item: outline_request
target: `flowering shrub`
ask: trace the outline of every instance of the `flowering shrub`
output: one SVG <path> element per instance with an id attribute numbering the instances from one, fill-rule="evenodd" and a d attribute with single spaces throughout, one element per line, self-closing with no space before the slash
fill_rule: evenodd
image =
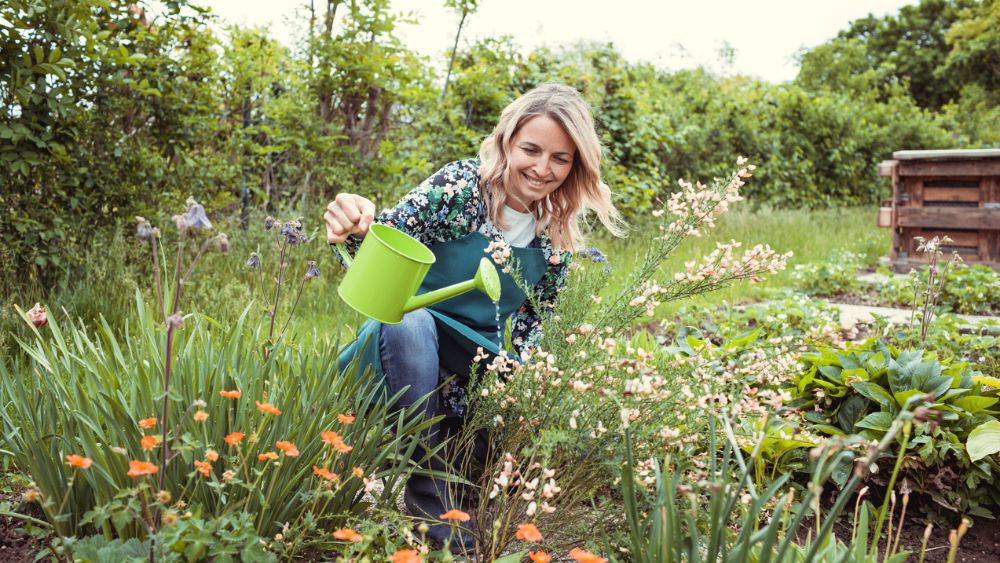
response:
<path id="1" fill-rule="evenodd" d="M 659 304 L 745 281 L 753 283 L 785 267 L 789 254 L 780 254 L 761 244 L 740 252 L 740 242 L 723 243 L 700 261 L 687 264 L 684 271 L 660 279 L 660 266 L 685 238 L 704 234 L 730 205 L 740 200 L 739 190 L 754 168 L 741 158 L 738 169 L 727 179 L 709 186 L 685 182 L 655 214 L 662 223 L 649 234 L 644 254 L 618 295 L 601 295 L 608 281 L 606 257 L 596 249 L 580 253 L 553 316 L 546 319 L 544 336 L 537 347 L 518 358 L 496 357 L 483 367 L 468 428 L 490 428 L 494 449 L 501 455 L 480 477 L 479 530 L 494 530 L 480 539 L 480 557 L 496 557 L 517 540 L 517 524 L 534 523 L 545 537 L 557 537 L 573 507 L 590 500 L 597 489 L 613 482 L 616 469 L 608 460 L 621 459 L 623 430 L 628 429 L 635 438 L 638 458 L 647 460 L 655 452 L 678 451 L 701 443 L 708 417 L 723 406 L 730 407 L 732 393 L 746 384 L 737 377 L 722 377 L 702 356 L 675 357 L 657 349 L 656 343 L 635 345 L 621 337 L 636 321 L 654 315 Z"/>

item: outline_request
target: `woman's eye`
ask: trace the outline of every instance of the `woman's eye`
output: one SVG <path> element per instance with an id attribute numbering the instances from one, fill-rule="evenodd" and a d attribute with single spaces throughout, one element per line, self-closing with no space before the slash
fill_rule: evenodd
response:
<path id="1" fill-rule="evenodd" d="M 532 148 L 528 147 L 523 147 L 522 150 L 527 153 L 530 154 L 534 154 L 538 152 L 537 149 Z"/>

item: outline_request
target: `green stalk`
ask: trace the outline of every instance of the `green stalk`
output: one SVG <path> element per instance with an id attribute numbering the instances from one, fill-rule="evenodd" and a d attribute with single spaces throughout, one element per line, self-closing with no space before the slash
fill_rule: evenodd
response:
<path id="1" fill-rule="evenodd" d="M 874 548 L 873 555 L 875 560 L 878 560 L 879 546 L 879 542 L 891 495 L 889 494 L 893 490 L 904 459 L 912 427 L 912 423 L 908 421 L 903 426 L 903 434 L 902 443 L 891 475 L 886 494 L 879 512 L 876 523 L 875 532 L 873 538 Z"/>

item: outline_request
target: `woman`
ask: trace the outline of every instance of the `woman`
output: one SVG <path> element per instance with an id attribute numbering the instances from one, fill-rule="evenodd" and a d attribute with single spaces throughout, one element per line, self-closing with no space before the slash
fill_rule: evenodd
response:
<path id="1" fill-rule="evenodd" d="M 586 209 L 593 210 L 604 226 L 620 237 L 622 222 L 612 203 L 610 190 L 600 179 L 601 150 L 589 109 L 578 92 L 568 86 L 544 85 L 525 94 L 505 108 L 494 131 L 481 145 L 479 159 L 451 162 L 398 202 L 375 218 L 375 204 L 359 195 L 341 193 L 328 205 L 324 216 L 329 243 L 345 242 L 353 252 L 373 221 L 401 229 L 431 248 L 437 258 L 422 284 L 420 293 L 472 278 L 482 256 L 491 255 L 500 268 L 516 263 L 523 286 L 532 288 L 538 311 L 509 274 L 501 273 L 500 309 L 483 294 L 474 291 L 407 314 L 398 326 L 367 321 L 353 344 L 341 355 L 341 365 L 358 356 L 384 380 L 390 395 L 405 389 L 397 406 L 411 406 L 426 396 L 426 416 L 444 415 L 460 419 L 465 415 L 464 384 L 468 382 L 469 367 L 479 347 L 492 354 L 501 353 L 497 340 L 498 325 L 511 316 L 512 345 L 517 356 L 537 343 L 542 333 L 542 315 L 550 312 L 564 283 L 572 254 L 583 243 L 579 223 Z M 459 504 L 442 481 L 416 475 L 408 481 L 403 500 L 412 514 L 434 520 Z M 442 523 L 430 526 L 428 536 L 440 542 L 451 535 L 451 528 Z M 473 549 L 472 536 L 465 530 L 451 539 L 459 551 Z M 432 447 L 442 439 L 439 427 L 427 435 Z M 440 393 L 433 392 L 456 375 Z"/>

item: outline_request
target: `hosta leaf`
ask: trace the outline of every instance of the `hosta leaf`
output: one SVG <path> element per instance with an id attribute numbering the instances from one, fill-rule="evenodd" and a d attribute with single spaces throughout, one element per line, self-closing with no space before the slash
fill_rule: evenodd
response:
<path id="1" fill-rule="evenodd" d="M 990 420 L 977 427 L 970 432 L 966 445 L 966 449 L 970 458 L 974 462 L 983 458 L 1000 452 L 1000 421 L 994 420 Z"/>
<path id="2" fill-rule="evenodd" d="M 917 389 L 910 389 L 894 393 L 894 397 L 900 407 L 905 407 L 908 399 L 914 396 L 921 396 L 925 394 Z"/>
<path id="3" fill-rule="evenodd" d="M 887 412 L 881 411 L 879 412 L 871 413 L 856 423 L 856 427 L 884 432 L 888 431 L 893 421 L 892 415 Z"/>
<path id="4" fill-rule="evenodd" d="M 888 406 L 893 403 L 893 397 L 884 388 L 877 384 L 867 381 L 863 381 L 850 384 L 855 391 L 871 400 L 876 402 L 884 407 Z"/>
<path id="5" fill-rule="evenodd" d="M 995 404 L 999 399 L 996 397 L 969 396 L 957 398 L 950 403 L 971 413 L 976 413 Z"/>
<path id="6" fill-rule="evenodd" d="M 843 402 L 837 412 L 837 420 L 838 424 L 845 432 L 849 432 L 853 431 L 855 424 L 863 418 L 868 409 L 869 401 L 860 395 L 852 395 Z"/>
<path id="7" fill-rule="evenodd" d="M 843 384 L 843 379 L 841 376 L 842 369 L 838 366 L 830 365 L 823 365 L 818 367 L 819 372 L 829 380 L 839 384 Z"/>

